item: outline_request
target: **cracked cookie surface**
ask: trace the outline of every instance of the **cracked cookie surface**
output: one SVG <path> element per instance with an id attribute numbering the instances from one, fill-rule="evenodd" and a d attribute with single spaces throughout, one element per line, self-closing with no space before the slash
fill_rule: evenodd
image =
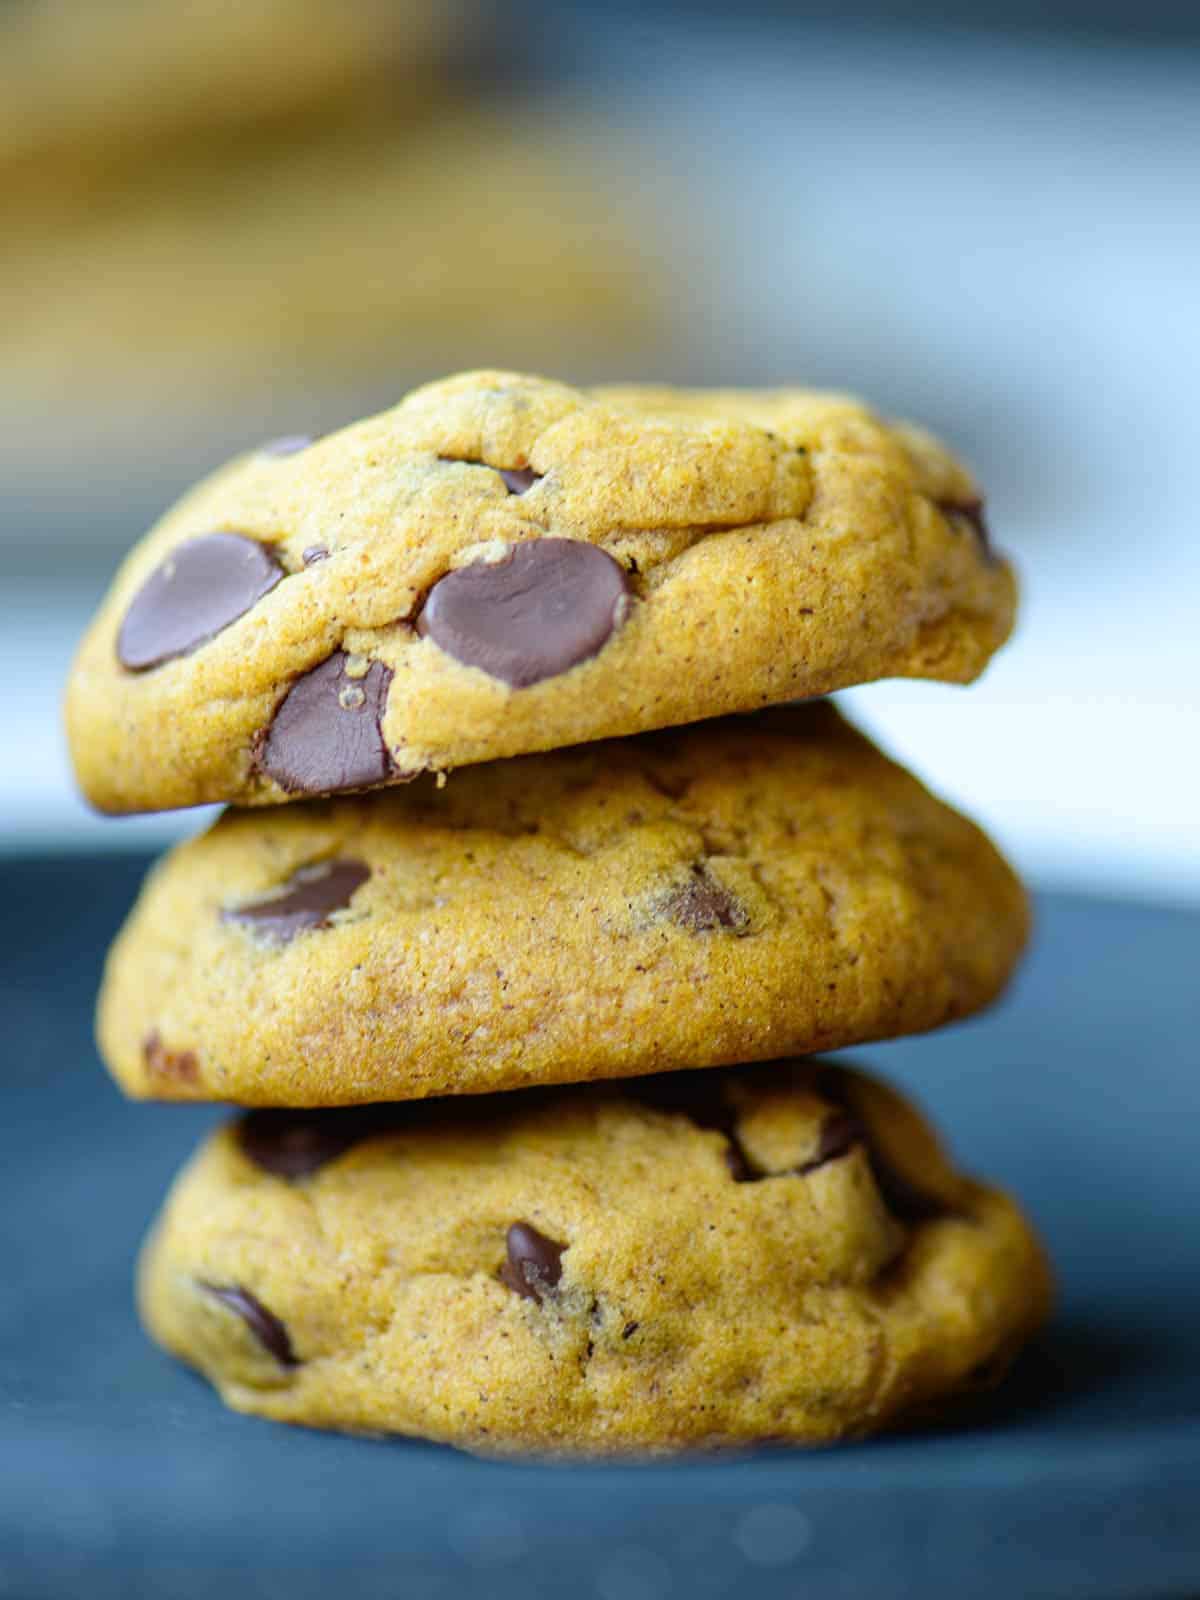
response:
<path id="1" fill-rule="evenodd" d="M 80 650 L 68 690 L 67 725 L 79 783 L 95 805 L 115 813 L 220 801 L 256 804 L 408 781 L 413 775 L 758 708 L 892 675 L 970 681 L 1009 634 L 1016 600 L 1012 572 L 989 548 L 979 492 L 965 470 L 919 429 L 886 425 L 853 400 L 806 391 L 747 393 L 622 389 L 579 392 L 546 379 L 481 371 L 420 388 L 394 409 L 311 444 L 298 439 L 238 460 L 190 493 L 130 555 Z"/>
<path id="2" fill-rule="evenodd" d="M 313 1426 L 419 1435 L 487 1453 L 655 1452 L 770 1443 L 816 1444 L 870 1433 L 943 1411 L 959 1396 L 995 1381 L 1047 1311 L 1049 1272 L 1034 1234 L 1009 1198 L 955 1173 L 922 1117 L 890 1087 L 847 1068 L 810 1060 L 453 1102 L 329 1112 L 256 1112 L 215 1134 L 180 1176 L 144 1251 L 139 1279 L 142 1316 L 154 1338 L 205 1373 L 235 1409 Z"/>
<path id="3" fill-rule="evenodd" d="M 101 1051 L 130 1094 L 286 1106 L 336 1105 L 614 1077 L 807 1053 L 931 1028 L 981 1008 L 1002 989 L 1024 945 L 1028 914 L 1021 885 L 984 835 L 879 752 L 827 703 L 813 703 L 461 770 L 439 788 L 433 778 L 372 795 L 225 815 L 208 833 L 178 848 L 155 869 L 110 956 L 98 1012 Z"/>

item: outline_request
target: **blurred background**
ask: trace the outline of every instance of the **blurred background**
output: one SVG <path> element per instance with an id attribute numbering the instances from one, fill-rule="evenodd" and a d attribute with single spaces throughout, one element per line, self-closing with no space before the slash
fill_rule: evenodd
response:
<path id="1" fill-rule="evenodd" d="M 1019 561 L 1027 594 L 1019 637 L 971 692 L 908 683 L 875 685 L 844 697 L 893 751 L 991 827 L 1036 882 L 1200 903 L 1200 534 L 1189 472 L 1200 437 L 1200 6 L 1156 0 L 932 0 L 821 4 L 483 3 L 413 0 L 0 0 L 0 672 L 12 691 L 0 753 L 0 849 L 142 847 L 196 828 L 197 814 L 101 824 L 73 794 L 59 730 L 58 699 L 73 646 L 121 554 L 194 478 L 243 446 L 281 433 L 319 431 L 396 401 L 409 386 L 464 366 L 509 365 L 581 382 L 619 378 L 847 387 L 943 433 L 973 464 L 988 491 L 995 536 Z"/>

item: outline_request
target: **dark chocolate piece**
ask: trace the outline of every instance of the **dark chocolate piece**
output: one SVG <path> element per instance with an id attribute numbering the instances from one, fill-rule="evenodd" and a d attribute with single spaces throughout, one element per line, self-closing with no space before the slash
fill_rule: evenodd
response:
<path id="1" fill-rule="evenodd" d="M 846 1113 L 851 1121 L 859 1125 L 874 1181 L 887 1210 L 899 1223 L 914 1224 L 950 1215 L 953 1209 L 942 1198 L 899 1171 L 881 1149 L 869 1126 L 858 1117 L 844 1079 L 828 1068 L 820 1070 L 817 1087 L 819 1093 Z"/>
<path id="2" fill-rule="evenodd" d="M 541 480 L 541 475 L 528 468 L 517 469 L 497 469 L 508 489 L 510 494 L 521 495 L 527 492 L 535 484 Z"/>
<path id="3" fill-rule="evenodd" d="M 370 1105 L 322 1110 L 290 1109 L 259 1109 L 246 1114 L 237 1125 L 237 1140 L 246 1157 L 265 1172 L 289 1180 L 309 1176 L 367 1139 L 383 1134 L 399 1125 L 404 1108 Z"/>
<path id="4" fill-rule="evenodd" d="M 526 1222 L 516 1222 L 508 1230 L 506 1240 L 507 1258 L 500 1268 L 499 1278 L 510 1289 L 522 1296 L 541 1302 L 559 1283 L 562 1271 L 561 1257 L 567 1246 L 552 1240 Z"/>
<path id="5" fill-rule="evenodd" d="M 622 1085 L 622 1092 L 632 1099 L 662 1112 L 684 1116 L 700 1128 L 720 1132 L 728 1142 L 723 1158 L 734 1182 L 751 1182 L 765 1176 L 753 1163 L 739 1141 L 736 1129 L 736 1112 L 726 1101 L 722 1088 L 723 1074 L 710 1070 L 685 1070 L 630 1080 Z"/>
<path id="6" fill-rule="evenodd" d="M 331 914 L 348 906 L 354 893 L 371 877 L 370 868 L 363 862 L 352 859 L 338 859 L 300 868 L 281 887 L 281 891 L 246 904 L 221 910 L 221 920 L 245 923 L 263 937 L 280 944 L 288 943 L 302 931 L 329 927 Z"/>
<path id="7" fill-rule="evenodd" d="M 984 498 L 978 496 L 965 501 L 936 501 L 939 511 L 949 518 L 962 521 L 968 524 L 985 555 L 990 559 L 994 554 L 985 514 Z"/>
<path id="8" fill-rule="evenodd" d="M 510 545 L 504 558 L 496 562 L 476 562 L 448 573 L 432 587 L 417 622 L 418 632 L 461 663 L 477 668 L 517 689 L 559 675 L 601 650 L 623 618 L 628 601 L 627 578 L 621 566 L 602 550 L 586 542 L 557 538 L 541 538 Z"/>
<path id="9" fill-rule="evenodd" d="M 376 786 L 393 774 L 380 726 L 385 709 L 392 672 L 380 662 L 372 662 L 362 677 L 351 677 L 346 673 L 347 656 L 339 651 L 295 682 L 279 706 L 265 736 L 259 756 L 261 768 L 284 789 L 294 793 L 319 794 Z"/>
<path id="10" fill-rule="evenodd" d="M 668 918 L 687 930 L 696 933 L 718 930 L 738 931 L 748 926 L 749 916 L 744 906 L 712 877 L 703 864 L 695 864 L 690 879 L 668 891 L 660 903 L 660 909 Z"/>
<path id="11" fill-rule="evenodd" d="M 116 648 L 119 661 L 129 671 L 144 671 L 193 651 L 252 608 L 285 574 L 270 548 L 258 540 L 230 532 L 214 532 L 186 540 L 159 564 L 132 599 L 119 629 Z"/>
<path id="12" fill-rule="evenodd" d="M 857 1118 L 847 1112 L 837 1112 L 827 1118 L 820 1129 L 816 1153 L 811 1158 L 794 1169 L 799 1176 L 806 1176 L 831 1162 L 849 1154 L 854 1148 L 867 1143 L 865 1128 Z"/>
<path id="13" fill-rule="evenodd" d="M 262 1346 L 281 1366 L 291 1368 L 299 1365 L 285 1324 L 249 1291 L 240 1285 L 219 1285 L 198 1279 L 201 1288 L 237 1314 Z"/>

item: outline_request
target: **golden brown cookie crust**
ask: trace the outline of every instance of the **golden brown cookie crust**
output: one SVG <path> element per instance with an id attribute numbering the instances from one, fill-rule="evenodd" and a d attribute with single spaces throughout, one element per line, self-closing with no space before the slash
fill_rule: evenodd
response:
<path id="1" fill-rule="evenodd" d="M 829 1064 L 776 1062 L 764 1067 L 421 1106 L 375 1108 L 376 1128 L 345 1123 L 357 1113 L 259 1113 L 216 1134 L 181 1174 L 144 1252 L 140 1273 L 141 1314 L 154 1338 L 210 1377 L 230 1406 L 278 1420 L 332 1428 L 415 1434 L 488 1454 L 661 1452 L 770 1443 L 816 1444 L 872 1433 L 943 1411 L 962 1394 L 994 1381 L 1047 1312 L 1050 1276 L 1037 1240 L 1011 1200 L 954 1172 L 919 1113 L 883 1083 Z"/>
<path id="2" fill-rule="evenodd" d="M 252 1105 L 333 1105 L 495 1090 L 801 1054 L 933 1028 L 986 1006 L 1006 983 L 1026 939 L 1028 911 L 1022 886 L 982 832 L 887 759 L 823 702 L 459 771 L 440 789 L 432 779 L 370 796 L 225 815 L 210 832 L 176 850 L 157 867 L 110 955 L 97 1018 L 101 1050 L 124 1089 L 135 1096 L 229 1100 Z"/>
<path id="3" fill-rule="evenodd" d="M 923 676 L 964 683 L 975 677 L 1011 631 L 1015 600 L 1013 572 L 987 548 L 977 488 L 962 467 L 916 429 L 888 427 L 851 399 L 802 391 L 736 395 L 632 389 L 587 393 L 513 373 L 479 371 L 416 390 L 397 407 L 292 454 L 244 457 L 191 492 L 130 555 L 80 650 L 68 690 L 67 725 L 78 779 L 93 804 L 115 813 L 223 800 L 254 804 L 381 782 L 808 697 L 885 676 Z M 502 567 L 530 540 L 534 565 L 562 540 L 592 547 L 591 566 L 620 572 L 627 596 L 582 656 L 518 687 L 423 625 L 441 582 L 463 568 Z M 117 657 L 123 622 L 143 586 L 195 538 L 230 531 L 269 551 L 280 581 L 224 627 L 175 657 L 130 670 Z M 375 760 L 315 762 L 300 780 L 271 757 L 271 738 L 288 696 L 312 674 L 344 659 L 359 676 L 375 669 L 381 688 L 372 709 Z M 329 702 L 325 732 L 336 741 L 337 707 Z M 565 601 L 568 621 L 582 593 L 577 584 Z"/>

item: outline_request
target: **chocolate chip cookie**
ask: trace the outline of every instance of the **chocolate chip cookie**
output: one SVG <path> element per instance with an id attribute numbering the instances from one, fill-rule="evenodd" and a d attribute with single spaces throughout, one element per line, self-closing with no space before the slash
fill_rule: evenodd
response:
<path id="1" fill-rule="evenodd" d="M 1048 1309 L 1049 1275 L 1036 1237 L 1008 1197 L 955 1173 L 921 1116 L 890 1087 L 824 1062 L 759 1066 L 480 1099 L 330 1112 L 257 1111 L 213 1136 L 178 1180 L 142 1257 L 139 1300 L 153 1337 L 210 1377 L 231 1407 L 296 1424 L 419 1435 L 488 1454 L 661 1452 L 770 1443 L 816 1444 L 870 1433 L 942 1412 L 964 1393 L 995 1381 Z"/>
<path id="2" fill-rule="evenodd" d="M 98 1012 L 101 1049 L 122 1086 L 134 1096 L 230 1100 L 250 1105 L 322 1106 L 495 1090 L 796 1055 L 935 1027 L 986 1005 L 1004 985 L 1024 945 L 1028 916 L 1022 886 L 983 834 L 882 755 L 823 701 L 461 770 L 440 787 L 430 775 L 403 789 L 255 812 L 230 811 L 205 835 L 176 849 L 154 872 L 110 956 Z M 369 697 L 374 668 L 346 685 Z"/>
<path id="3" fill-rule="evenodd" d="M 0 179 L 8 222 L 20 223 L 19 209 L 95 211 L 96 184 L 158 165 L 172 172 L 180 157 L 205 145 L 229 160 L 245 157 L 254 138 L 368 104 L 415 93 L 433 74 L 462 20 L 449 0 L 212 0 L 165 6 L 157 0 L 96 4 L 94 0 L 24 0 L 24 4 L 0 6 Z"/>
<path id="4" fill-rule="evenodd" d="M 852 400 L 801 391 L 705 394 L 633 389 L 585 392 L 506 372 L 476 372 L 418 389 L 393 410 L 315 442 L 292 440 L 242 458 L 191 493 L 131 555 L 82 645 L 69 686 L 67 713 L 72 754 L 83 790 L 98 808 L 119 813 L 221 800 L 253 804 L 379 787 L 483 761 L 698 720 L 899 674 L 965 682 L 980 672 L 1013 623 L 1014 576 L 989 545 L 979 491 L 965 470 L 922 432 L 881 422 Z"/>
<path id="5" fill-rule="evenodd" d="M 105 463 L 96 491 L 106 527 L 119 505 L 120 466 L 131 460 L 169 476 L 171 460 L 219 460 L 243 427 L 257 444 L 255 417 L 284 415 L 302 422 L 302 396 L 313 395 L 314 415 L 351 417 L 396 399 L 416 376 L 469 364 L 482 345 L 501 363 L 534 367 L 565 358 L 598 372 L 626 366 L 631 349 L 651 361 L 669 360 L 685 317 L 672 310 L 654 218 L 631 190 L 628 169 L 605 123 L 580 122 L 567 103 L 540 98 L 516 112 L 510 102 L 462 103 L 426 68 L 419 95 L 409 87 L 387 98 L 404 108 L 396 118 L 363 115 L 287 138 L 208 142 L 185 164 L 160 162 L 120 186 L 119 201 L 36 222 L 6 217 L 0 256 L 0 303 L 21 309 L 0 322 L 0 478 L 33 484 L 61 468 L 62 438 L 80 433 L 90 462 Z"/>

